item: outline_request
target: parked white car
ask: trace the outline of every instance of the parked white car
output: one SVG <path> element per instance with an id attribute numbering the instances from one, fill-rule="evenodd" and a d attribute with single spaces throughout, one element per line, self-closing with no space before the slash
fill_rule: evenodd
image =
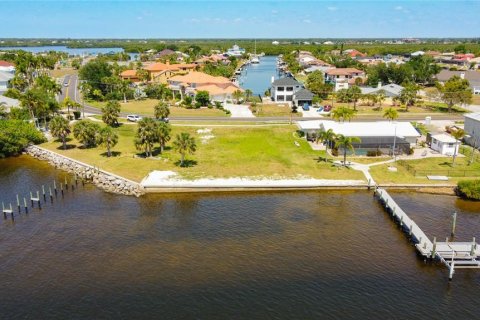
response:
<path id="1" fill-rule="evenodd" d="M 128 121 L 137 122 L 141 120 L 143 118 L 138 115 L 127 115 L 127 119 Z"/>

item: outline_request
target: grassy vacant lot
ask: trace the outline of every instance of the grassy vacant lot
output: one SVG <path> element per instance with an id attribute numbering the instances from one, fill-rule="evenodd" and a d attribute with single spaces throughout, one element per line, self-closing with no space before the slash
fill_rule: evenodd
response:
<path id="1" fill-rule="evenodd" d="M 70 75 L 77 74 L 78 72 L 78 70 L 71 68 L 63 68 L 61 69 L 50 70 L 49 72 L 50 76 L 54 78 L 62 78 L 66 76 L 66 75 Z"/>
<path id="2" fill-rule="evenodd" d="M 170 117 L 188 117 L 192 116 L 209 117 L 226 117 L 227 115 L 222 110 L 204 108 L 198 109 L 188 109 L 181 107 L 170 107 Z M 152 99 L 147 99 L 145 100 L 133 101 L 129 101 L 126 103 L 121 103 L 121 111 L 135 114 L 152 116 L 154 113 L 154 107 L 158 102 L 158 100 Z M 88 104 L 94 107 L 101 108 L 107 103 L 101 102 L 89 101 Z"/>
<path id="3" fill-rule="evenodd" d="M 472 104 L 479 105 L 480 105 L 480 95 L 473 95 L 472 100 Z"/>
<path id="4" fill-rule="evenodd" d="M 252 110 L 251 106 L 250 109 L 253 113 L 255 115 L 258 117 L 290 117 L 291 114 L 294 117 L 300 117 L 302 114 L 299 112 L 295 113 L 291 113 L 291 109 L 286 103 L 284 104 L 259 104 L 256 106 L 256 110 Z"/>
<path id="5" fill-rule="evenodd" d="M 46 143 L 42 146 L 68 156 L 137 181 L 141 181 L 151 170 L 170 170 L 178 172 L 184 177 L 189 179 L 201 177 L 269 177 L 278 178 L 306 176 L 329 179 L 346 179 L 365 180 L 360 172 L 345 168 L 337 168 L 328 162 L 320 161 L 319 157 L 324 156 L 324 152 L 313 151 L 304 139 L 294 137 L 295 126 L 280 126 L 237 128 L 213 127 L 211 134 L 215 137 L 203 143 L 200 135 L 196 131 L 200 128 L 190 127 L 172 126 L 173 135 L 182 132 L 190 132 L 196 139 L 198 148 L 196 153 L 187 157 L 191 162 L 189 167 L 181 168 L 177 166 L 180 156 L 170 148 L 171 142 L 167 144 L 167 149 L 164 153 L 148 159 L 137 157 L 138 152 L 134 146 L 133 141 L 136 125 L 123 125 L 116 129 L 119 135 L 119 144 L 113 149 L 117 156 L 110 158 L 105 157 L 105 150 L 101 147 L 86 149 L 79 148 L 79 144 L 74 139 L 68 143 L 73 147 L 67 150 L 59 149 L 62 143 L 55 141 Z M 294 145 L 295 141 L 299 142 L 299 146 Z"/>
<path id="6" fill-rule="evenodd" d="M 457 157 L 455 161 L 455 165 L 452 165 L 452 157 L 444 157 L 440 158 L 430 158 L 414 160 L 409 160 L 404 163 L 408 164 L 412 169 L 407 171 L 407 167 L 398 163 L 394 165 L 397 169 L 397 172 L 392 172 L 388 170 L 388 167 L 394 164 L 388 164 L 370 167 L 370 171 L 374 179 L 380 183 L 439 183 L 439 181 L 431 181 L 426 178 L 427 175 L 442 175 L 449 176 L 449 182 L 456 182 L 459 180 L 464 179 L 464 173 L 466 177 L 480 176 L 480 163 L 478 159 L 470 165 L 468 165 L 469 157 Z M 417 174 L 415 176 L 412 170 L 416 170 Z"/>

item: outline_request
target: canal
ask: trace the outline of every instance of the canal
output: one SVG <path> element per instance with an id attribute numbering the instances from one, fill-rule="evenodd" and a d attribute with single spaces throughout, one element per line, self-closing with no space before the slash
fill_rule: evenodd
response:
<path id="1" fill-rule="evenodd" d="M 148 195 L 140 198 L 111 195 L 88 185 L 57 199 L 53 205 L 46 203 L 42 211 L 34 210 L 0 222 L 0 264 L 1 314 L 3 319 L 90 319 L 94 318 L 133 319 L 157 318 L 172 319 L 355 319 L 474 319 L 478 313 L 477 293 L 480 280 L 480 272 L 459 270 L 450 284 L 447 280 L 447 270 L 440 265 L 426 264 L 417 257 L 411 244 L 367 191 L 260 192 L 253 193 Z M 458 211 L 458 238 L 468 240 L 478 232 L 480 224 L 480 205 L 451 197 L 400 192 L 392 194 L 429 234 L 434 233 L 439 237 L 448 235 L 449 213 Z M 0 161 L 0 200 L 13 202 L 17 193 L 24 194 L 56 179 L 62 180 L 65 175 L 45 163 L 24 156 Z"/>
<path id="2" fill-rule="evenodd" d="M 250 64 L 245 67 L 242 73 L 239 78 L 240 85 L 244 89 L 250 89 L 256 95 L 264 95 L 265 91 L 270 88 L 271 80 L 273 76 L 276 80 L 279 76 L 276 63 L 278 56 L 264 56 L 260 58 L 260 64 Z"/>

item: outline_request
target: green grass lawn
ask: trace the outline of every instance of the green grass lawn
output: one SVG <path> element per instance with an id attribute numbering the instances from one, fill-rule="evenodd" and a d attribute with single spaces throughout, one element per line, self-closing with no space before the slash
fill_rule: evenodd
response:
<path id="1" fill-rule="evenodd" d="M 396 164 L 388 164 L 370 167 L 370 171 L 374 179 L 380 183 L 439 183 L 439 181 L 432 181 L 427 179 L 426 175 L 442 175 L 450 177 L 448 183 L 455 183 L 467 177 L 480 177 L 480 163 L 478 157 L 470 166 L 468 163 L 470 158 L 468 157 L 457 157 L 453 166 L 452 161 L 452 157 L 432 158 L 405 161 L 405 163 L 411 167 L 411 170 L 407 170 L 407 166 L 397 162 Z M 397 168 L 397 172 L 390 172 L 387 167 L 392 165 Z M 418 173 L 415 176 L 412 170 L 414 170 Z"/>
<path id="2" fill-rule="evenodd" d="M 259 104 L 256 106 L 256 110 L 252 110 L 251 106 L 250 109 L 256 117 L 290 117 L 290 115 L 293 117 L 301 117 L 302 114 L 299 112 L 295 113 L 291 113 L 291 109 L 288 105 L 287 103 L 283 104 Z"/>
<path id="3" fill-rule="evenodd" d="M 194 109 L 188 109 L 181 107 L 170 107 L 170 117 L 193 117 L 197 116 L 202 117 L 227 117 L 227 115 L 222 111 L 214 108 L 210 109 L 206 108 Z M 135 114 L 153 116 L 154 112 L 154 107 L 158 102 L 158 100 L 152 99 L 145 99 L 147 100 L 129 101 L 126 103 L 121 102 L 121 111 L 123 112 Z M 104 106 L 107 102 L 88 101 L 88 104 L 94 107 L 100 108 Z"/>
<path id="4" fill-rule="evenodd" d="M 325 152 L 313 151 L 304 139 L 293 137 L 297 126 L 275 126 L 234 128 L 222 127 L 211 127 L 214 138 L 205 143 L 201 142 L 200 135 L 195 132 L 200 128 L 191 127 L 173 126 L 172 136 L 180 132 L 190 132 L 197 140 L 197 153 L 186 157 L 193 162 L 190 167 L 181 168 L 177 164 L 181 157 L 170 148 L 171 142 L 167 144 L 167 149 L 163 154 L 147 159 L 137 157 L 138 151 L 134 148 L 133 139 L 137 125 L 123 125 L 115 129 L 119 136 L 119 144 L 112 150 L 118 154 L 110 159 L 104 155 L 105 151 L 102 147 L 87 149 L 78 148 L 79 144 L 74 139 L 68 143 L 74 147 L 67 150 L 59 149 L 62 143 L 55 141 L 46 143 L 41 146 L 139 182 L 152 170 L 171 170 L 177 172 L 187 179 L 203 177 L 257 177 L 292 178 L 302 176 L 329 179 L 346 179 L 365 180 L 360 172 L 351 169 L 334 167 L 331 163 L 322 161 L 318 157 L 325 156 Z M 295 141 L 299 142 L 299 146 L 294 145 Z"/>

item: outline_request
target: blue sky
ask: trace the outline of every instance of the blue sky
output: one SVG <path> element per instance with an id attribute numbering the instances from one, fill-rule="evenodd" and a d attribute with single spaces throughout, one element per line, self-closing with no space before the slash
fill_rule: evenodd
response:
<path id="1" fill-rule="evenodd" d="M 268 1 L 108 1 L 1 1 L 2 7 L 1 15 L 3 27 L 0 37 L 46 37 L 95 38 L 333 38 L 337 37 L 354 38 L 403 37 L 480 37 L 480 25 L 479 21 L 480 1 L 431 1 L 426 0 L 410 1 L 289 1 L 282 0 Z"/>

